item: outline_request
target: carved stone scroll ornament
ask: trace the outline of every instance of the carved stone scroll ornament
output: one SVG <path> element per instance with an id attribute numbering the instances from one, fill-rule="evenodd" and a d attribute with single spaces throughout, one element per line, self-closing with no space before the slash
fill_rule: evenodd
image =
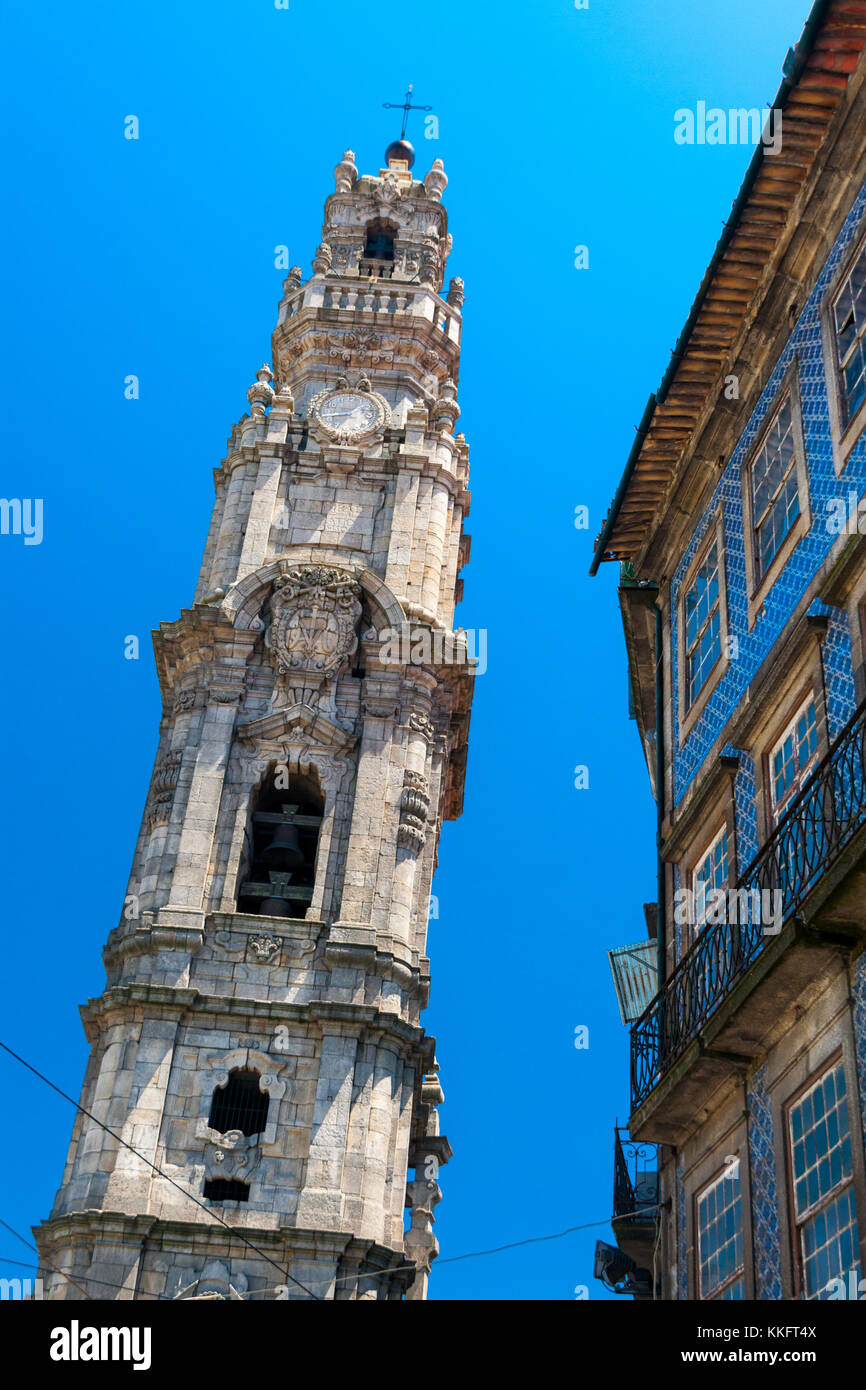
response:
<path id="1" fill-rule="evenodd" d="M 388 205 L 394 203 L 401 195 L 401 190 L 395 175 L 389 170 L 381 179 L 375 194 L 376 199 L 378 203 Z"/>
<path id="2" fill-rule="evenodd" d="M 409 716 L 407 722 L 410 729 L 422 735 L 427 742 L 431 742 L 435 733 L 434 725 L 426 715 L 416 712 L 412 712 Z"/>
<path id="3" fill-rule="evenodd" d="M 440 261 L 438 255 L 430 249 L 424 249 L 421 253 L 419 276 L 420 284 L 434 286 L 438 285 L 441 272 Z"/>
<path id="4" fill-rule="evenodd" d="M 355 330 L 330 334 L 328 338 L 329 355 L 348 364 L 354 361 L 368 361 L 373 365 L 393 362 L 397 339 L 391 335 L 383 335 L 371 329 L 362 328 Z"/>
<path id="5" fill-rule="evenodd" d="M 342 674 L 358 646 L 358 631 L 362 610 L 360 587 L 353 572 L 332 566 L 311 565 L 288 569 L 271 596 L 272 621 L 265 639 L 277 672 L 277 678 L 271 709 L 282 709 L 299 703 L 321 708 L 324 689 Z"/>
<path id="6" fill-rule="evenodd" d="M 264 935 L 251 935 L 247 941 L 247 960 L 252 963 L 263 964 L 271 964 L 278 961 L 283 947 L 283 937 Z"/>
<path id="7" fill-rule="evenodd" d="M 398 829 L 398 845 L 417 854 L 423 849 L 430 802 L 430 792 L 428 780 L 422 774 L 406 769 L 400 805 L 400 821 Z"/>
<path id="8" fill-rule="evenodd" d="M 161 757 L 157 763 L 153 775 L 151 803 L 147 813 L 148 828 L 152 830 L 156 824 L 168 823 L 182 760 L 182 749 L 170 750 Z"/>

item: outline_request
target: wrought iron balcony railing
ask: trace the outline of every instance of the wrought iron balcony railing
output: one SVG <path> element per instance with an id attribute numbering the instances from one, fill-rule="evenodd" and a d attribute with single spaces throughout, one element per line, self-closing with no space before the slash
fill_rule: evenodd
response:
<path id="1" fill-rule="evenodd" d="M 639 1107 L 762 951 L 767 942 L 766 921 L 756 909 L 756 895 L 763 890 L 781 893 L 781 912 L 774 924 L 777 930 L 795 914 L 807 896 L 866 822 L 866 702 L 863 703 L 810 775 L 769 838 L 738 880 L 739 921 L 707 925 L 631 1030 L 631 1085 L 633 1110 Z"/>
<path id="2" fill-rule="evenodd" d="M 655 1144 L 632 1141 L 626 1131 L 617 1126 L 614 1131 L 614 1178 L 613 1211 L 614 1219 L 634 1218 L 638 1220 L 655 1220 L 658 1209 L 658 1183 L 657 1148 Z"/>

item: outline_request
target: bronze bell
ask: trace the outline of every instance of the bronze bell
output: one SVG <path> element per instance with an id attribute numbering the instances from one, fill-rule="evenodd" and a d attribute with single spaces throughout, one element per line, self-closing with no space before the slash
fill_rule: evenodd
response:
<path id="1" fill-rule="evenodd" d="M 261 855 L 262 861 L 269 869 L 282 870 L 293 870 L 301 867 L 304 863 L 304 856 L 300 846 L 297 826 L 286 821 L 277 826 L 273 839 Z"/>
<path id="2" fill-rule="evenodd" d="M 277 917 L 292 917 L 291 904 L 287 899 L 278 897 L 268 897 L 261 900 L 259 911 L 262 915 Z"/>

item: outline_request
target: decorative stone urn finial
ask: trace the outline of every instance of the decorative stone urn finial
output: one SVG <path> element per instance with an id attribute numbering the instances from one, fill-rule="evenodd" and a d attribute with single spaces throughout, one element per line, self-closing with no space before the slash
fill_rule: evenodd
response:
<path id="1" fill-rule="evenodd" d="M 448 183 L 448 179 L 445 173 L 442 159 L 437 157 L 425 178 L 424 184 L 428 197 L 435 201 L 439 202 Z"/>
<path id="2" fill-rule="evenodd" d="M 444 433 L 453 434 L 455 424 L 460 415 L 461 411 L 456 399 L 457 389 L 455 382 L 449 377 L 441 384 L 439 398 L 432 407 L 432 417 L 436 428 Z"/>
<path id="3" fill-rule="evenodd" d="M 458 277 L 454 277 L 450 280 L 447 298 L 448 304 L 461 311 L 464 303 L 464 282 L 462 278 Z"/>
<path id="4" fill-rule="evenodd" d="M 330 269 L 332 258 L 332 251 L 329 243 L 323 242 L 318 246 L 317 251 L 312 263 L 313 269 L 315 275 L 323 275 Z"/>
<path id="5" fill-rule="evenodd" d="M 349 192 L 352 188 L 358 173 L 354 160 L 354 152 L 349 149 L 345 151 L 334 171 L 337 192 Z"/>
<path id="6" fill-rule="evenodd" d="M 264 416 L 267 408 L 273 403 L 275 394 L 270 382 L 274 376 L 268 363 L 264 363 L 256 373 L 256 382 L 247 390 L 247 398 L 251 406 L 253 416 Z"/>

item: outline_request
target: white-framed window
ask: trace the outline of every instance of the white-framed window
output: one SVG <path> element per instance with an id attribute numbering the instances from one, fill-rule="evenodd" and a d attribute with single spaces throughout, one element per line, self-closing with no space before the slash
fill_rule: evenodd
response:
<path id="1" fill-rule="evenodd" d="M 695 573 L 690 586 L 686 592 L 684 606 L 685 634 L 685 668 L 686 708 L 691 707 L 721 656 L 721 625 L 718 541 L 715 539 Z"/>
<path id="2" fill-rule="evenodd" d="M 787 805 L 797 793 L 817 759 L 818 751 L 818 739 L 816 709 L 814 696 L 809 695 L 771 750 L 769 757 L 769 770 L 773 813 L 777 820 Z"/>
<path id="3" fill-rule="evenodd" d="M 728 846 L 727 826 L 723 826 L 707 848 L 700 856 L 692 874 L 692 884 L 695 918 L 694 930 L 696 934 L 705 923 L 707 915 L 707 896 L 713 890 L 727 890 L 729 881 Z"/>
<path id="4" fill-rule="evenodd" d="M 751 490 L 751 517 L 753 537 L 754 577 L 757 584 L 763 578 L 800 513 L 800 507 L 792 396 L 788 390 L 767 429 L 749 467 L 749 483 Z"/>
<path id="5" fill-rule="evenodd" d="M 863 244 L 831 303 L 831 319 L 843 428 L 850 422 L 866 399 L 866 243 Z"/>
<path id="6" fill-rule="evenodd" d="M 700 1300 L 745 1300 L 744 1256 L 742 1202 L 739 1160 L 735 1160 L 726 1169 L 696 1195 L 697 1292 Z"/>
<path id="7" fill-rule="evenodd" d="M 800 1297 L 808 1300 L 826 1298 L 834 1291 L 833 1280 L 843 1279 L 849 1288 L 851 1270 L 856 1284 L 860 1278 L 859 1237 L 853 1177 L 852 1144 L 845 1072 L 842 1060 L 831 1065 L 788 1105 L 787 1114 L 791 1192 L 797 1250 Z"/>

